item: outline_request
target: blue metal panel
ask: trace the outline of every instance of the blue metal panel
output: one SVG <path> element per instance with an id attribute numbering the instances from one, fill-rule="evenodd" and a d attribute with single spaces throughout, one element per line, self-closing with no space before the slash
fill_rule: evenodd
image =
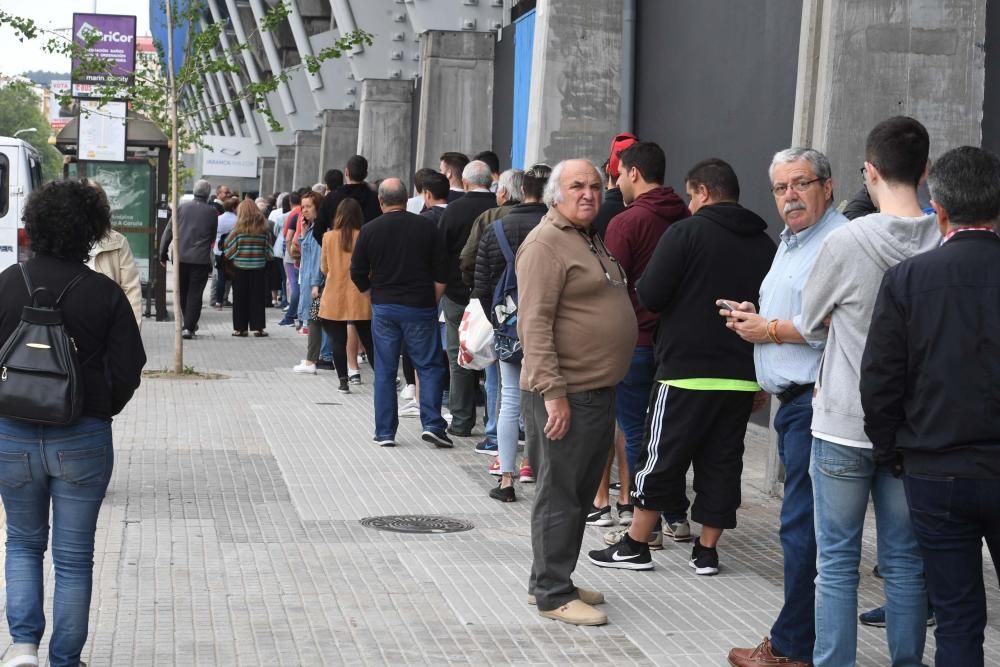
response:
<path id="1" fill-rule="evenodd" d="M 167 34 L 166 15 L 163 0 L 149 0 L 150 31 L 156 43 L 162 47 L 164 60 L 161 65 L 166 68 Z M 186 21 L 182 21 L 179 25 L 175 23 L 173 39 L 174 55 L 174 72 L 178 73 L 184 60 L 184 53 L 188 35 L 188 27 Z"/>
<path id="2" fill-rule="evenodd" d="M 535 32 L 535 10 L 531 10 L 516 20 L 514 42 L 515 47 L 512 144 L 511 149 L 511 167 L 523 169 L 525 156 L 532 68 L 533 47 Z"/>

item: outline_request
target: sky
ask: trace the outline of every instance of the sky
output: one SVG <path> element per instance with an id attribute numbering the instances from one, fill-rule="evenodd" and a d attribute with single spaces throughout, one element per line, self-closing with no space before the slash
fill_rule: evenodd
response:
<path id="1" fill-rule="evenodd" d="M 91 13 L 137 15 L 137 35 L 149 35 L 149 0 L 0 0 L 0 9 L 15 15 L 35 20 L 41 27 L 49 29 L 66 29 L 67 36 L 72 25 L 72 13 Z M 22 43 L 14 39 L 14 31 L 5 27 L 0 29 L 0 73 L 7 75 L 21 74 L 26 71 L 45 70 L 70 73 L 69 57 L 48 54 L 42 48 L 47 40 L 46 36 Z"/>

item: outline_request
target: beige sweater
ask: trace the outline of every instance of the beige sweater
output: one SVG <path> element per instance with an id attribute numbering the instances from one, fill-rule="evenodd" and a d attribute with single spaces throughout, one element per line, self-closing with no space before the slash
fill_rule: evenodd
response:
<path id="1" fill-rule="evenodd" d="M 91 252 L 93 259 L 93 266 L 96 271 L 109 277 L 122 287 L 135 315 L 138 325 L 141 330 L 142 318 L 142 297 L 140 277 L 134 257 L 126 237 L 114 230 L 109 230 L 109 234 L 96 243 Z"/>
<path id="2" fill-rule="evenodd" d="M 521 389 L 542 394 L 546 400 L 598 388 L 613 387 L 625 377 L 634 350 L 637 333 L 637 324 L 634 312 L 618 266 L 607 254 L 599 240 L 592 240 L 596 253 L 576 228 L 553 208 L 531 232 L 518 250 L 516 261 L 519 294 L 518 331 L 524 354 L 520 384 Z"/>

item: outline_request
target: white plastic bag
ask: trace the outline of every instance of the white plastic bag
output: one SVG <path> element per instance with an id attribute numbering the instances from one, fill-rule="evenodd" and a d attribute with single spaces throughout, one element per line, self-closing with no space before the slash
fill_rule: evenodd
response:
<path id="1" fill-rule="evenodd" d="M 494 347 L 494 333 L 492 325 L 486 316 L 478 299 L 472 297 L 464 312 L 459 328 L 459 340 L 458 363 L 461 367 L 471 370 L 483 370 L 495 362 L 496 358 Z"/>

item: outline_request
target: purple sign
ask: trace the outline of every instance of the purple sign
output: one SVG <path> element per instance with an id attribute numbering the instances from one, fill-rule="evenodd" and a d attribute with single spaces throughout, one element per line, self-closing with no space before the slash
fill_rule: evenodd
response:
<path id="1" fill-rule="evenodd" d="M 72 64 L 72 83 L 99 85 L 113 83 L 132 85 L 135 66 L 136 42 L 136 16 L 73 13 L 73 41 L 80 46 L 86 46 L 88 37 L 97 34 L 98 38 L 88 50 L 90 54 L 110 62 L 110 69 L 95 72 L 78 73 L 79 60 L 74 58 Z"/>

